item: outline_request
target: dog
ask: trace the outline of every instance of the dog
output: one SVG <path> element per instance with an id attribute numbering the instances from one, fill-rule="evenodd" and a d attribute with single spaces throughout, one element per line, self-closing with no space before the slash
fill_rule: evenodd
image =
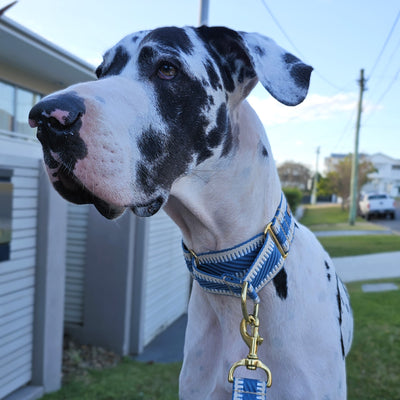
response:
<path id="1" fill-rule="evenodd" d="M 168 27 L 134 33 L 124 38 L 106 53 L 96 71 L 97 81 L 77 84 L 43 98 L 29 113 L 30 127 L 37 127 L 37 136 L 42 145 L 48 175 L 56 190 L 66 199 L 77 204 L 92 203 L 105 218 L 116 218 L 129 208 L 139 217 L 150 217 L 163 208 L 181 230 L 185 247 L 198 260 L 198 255 L 230 249 L 263 231 L 267 223 L 273 220 L 282 199 L 281 188 L 271 149 L 262 124 L 245 99 L 259 80 L 274 98 L 285 105 L 294 106 L 303 101 L 307 94 L 312 68 L 265 36 L 254 33 L 239 32 L 223 27 Z M 256 295 L 260 309 L 258 330 L 265 340 L 257 354 L 272 372 L 274 383 L 267 393 L 270 400 L 337 400 L 346 398 L 345 358 L 351 346 L 353 325 L 352 314 L 346 289 L 336 274 L 332 260 L 309 229 L 293 220 L 294 228 L 290 249 L 265 286 Z M 239 332 L 239 324 L 243 317 L 239 301 L 236 297 L 205 290 L 195 279 L 190 299 L 179 394 L 181 400 L 224 400 L 231 397 L 232 388 L 226 377 L 230 366 L 246 354 L 247 348 Z M 249 377 L 262 375 L 263 371 L 250 371 L 236 372 Z"/>

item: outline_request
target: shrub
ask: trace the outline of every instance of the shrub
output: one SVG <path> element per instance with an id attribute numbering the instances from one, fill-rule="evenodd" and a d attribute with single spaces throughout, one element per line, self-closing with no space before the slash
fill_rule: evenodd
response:
<path id="1" fill-rule="evenodd" d="M 301 202 L 302 196 L 302 191 L 299 189 L 295 187 L 286 187 L 282 189 L 284 193 L 292 211 L 294 213 L 296 212 L 297 208 Z"/>

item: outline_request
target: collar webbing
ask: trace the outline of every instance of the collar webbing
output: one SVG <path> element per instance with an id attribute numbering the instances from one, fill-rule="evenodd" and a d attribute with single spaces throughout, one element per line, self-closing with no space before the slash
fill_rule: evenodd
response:
<path id="1" fill-rule="evenodd" d="M 207 252 L 196 255 L 193 251 L 189 250 L 183 244 L 184 255 L 187 266 L 193 277 L 205 291 L 240 297 L 244 281 L 248 281 L 248 294 L 255 302 L 259 302 L 258 292 L 278 274 L 283 265 L 293 239 L 295 222 L 286 199 L 282 192 L 280 203 L 273 219 L 267 226 L 264 232 L 257 235 L 245 242 L 231 248 L 214 252 Z"/>

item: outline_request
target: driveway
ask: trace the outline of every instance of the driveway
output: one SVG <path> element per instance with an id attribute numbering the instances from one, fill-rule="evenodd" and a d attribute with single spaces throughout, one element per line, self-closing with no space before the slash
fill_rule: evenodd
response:
<path id="1" fill-rule="evenodd" d="M 396 217 L 394 220 L 382 218 L 374 218 L 369 221 L 369 222 L 383 226 L 384 226 L 389 229 L 398 234 L 400 234 L 400 209 L 399 205 L 396 209 Z"/>

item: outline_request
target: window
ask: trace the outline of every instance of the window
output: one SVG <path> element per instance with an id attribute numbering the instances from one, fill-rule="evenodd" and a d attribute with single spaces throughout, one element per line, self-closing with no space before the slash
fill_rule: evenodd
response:
<path id="1" fill-rule="evenodd" d="M 15 91 L 13 86 L 4 83 L 0 81 L 0 128 L 5 130 L 12 131 L 13 125 L 13 118 Z"/>
<path id="2" fill-rule="evenodd" d="M 394 164 L 396 165 L 392 165 L 392 170 L 400 170 L 400 164 Z"/>
<path id="3" fill-rule="evenodd" d="M 388 197 L 384 194 L 378 194 L 376 195 L 372 195 L 368 196 L 368 199 L 371 200 L 376 200 L 385 199 Z"/>
<path id="4" fill-rule="evenodd" d="M 33 130 L 29 127 L 28 120 L 28 115 L 31 108 L 41 99 L 42 95 L 0 81 L 0 129 L 14 132 L 26 135 L 27 136 L 33 136 L 34 134 Z"/>

